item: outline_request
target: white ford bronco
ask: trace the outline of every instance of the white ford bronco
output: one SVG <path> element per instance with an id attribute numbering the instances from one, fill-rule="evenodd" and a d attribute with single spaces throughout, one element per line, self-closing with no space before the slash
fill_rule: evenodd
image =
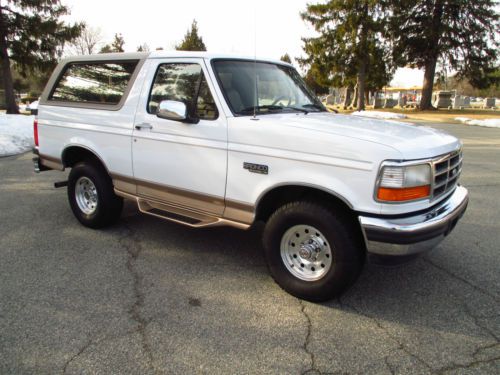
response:
<path id="1" fill-rule="evenodd" d="M 66 186 L 73 215 L 85 226 L 98 229 L 119 220 L 124 199 L 134 200 L 141 212 L 193 227 L 230 225 L 244 230 L 259 220 L 264 222 L 263 242 L 270 273 L 281 287 L 295 296 L 312 301 L 323 301 L 339 295 L 356 280 L 369 253 L 384 256 L 406 256 L 432 249 L 451 231 L 466 209 L 469 193 L 458 182 L 462 167 L 461 142 L 453 136 L 428 128 L 407 124 L 329 113 L 305 85 L 299 74 L 291 65 L 277 61 L 263 61 L 195 52 L 156 52 L 141 54 L 107 54 L 68 58 L 57 66 L 41 98 L 34 126 L 35 142 L 35 167 L 37 171 L 71 169 L 67 180 L 55 185 Z"/>

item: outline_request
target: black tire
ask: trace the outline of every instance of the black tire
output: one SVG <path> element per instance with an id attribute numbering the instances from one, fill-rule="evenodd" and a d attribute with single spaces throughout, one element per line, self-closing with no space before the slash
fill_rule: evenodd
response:
<path id="1" fill-rule="evenodd" d="M 104 169 L 96 163 L 86 161 L 75 164 L 69 173 L 67 193 L 70 206 L 75 216 L 84 226 L 96 229 L 108 226 L 116 222 L 119 218 L 121 214 L 123 206 L 123 199 L 115 195 L 112 180 Z M 77 183 L 82 176 L 88 178 L 94 185 L 97 192 L 97 203 L 94 211 L 90 213 L 85 213 L 79 206 L 75 192 Z"/>
<path id="2" fill-rule="evenodd" d="M 318 203 L 305 201 L 300 201 L 287 204 L 278 209 L 268 220 L 264 229 L 263 240 L 268 267 L 273 278 L 285 291 L 299 298 L 315 302 L 320 302 L 329 300 L 339 296 L 349 288 L 358 278 L 364 263 L 366 251 L 358 229 L 352 221 L 345 215 Z M 331 266 L 321 278 L 313 281 L 300 279 L 285 266 L 280 250 L 282 238 L 288 230 L 297 225 L 305 225 L 315 227 L 325 237 L 329 247 L 327 252 L 331 252 Z"/>

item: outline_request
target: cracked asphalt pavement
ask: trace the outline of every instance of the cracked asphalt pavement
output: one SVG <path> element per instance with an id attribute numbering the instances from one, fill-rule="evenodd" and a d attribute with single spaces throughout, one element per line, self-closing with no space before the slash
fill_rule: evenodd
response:
<path id="1" fill-rule="evenodd" d="M 322 305 L 301 301 L 285 293 L 273 281 L 266 270 L 261 243 L 261 225 L 244 232 L 230 228 L 193 229 L 139 214 L 133 204 L 127 204 L 120 222 L 109 229 L 96 231 L 82 227 L 73 216 L 67 202 L 65 189 L 54 189 L 52 183 L 66 178 L 59 172 L 33 173 L 30 154 L 0 159 L 0 374 L 112 373 L 153 374 L 169 373 L 232 374 L 236 373 L 285 374 L 367 373 L 372 374 L 499 374 L 500 367 L 500 129 L 494 129 L 441 124 L 435 126 L 463 138 L 465 163 L 461 182 L 470 190 L 469 210 L 451 235 L 435 250 L 409 263 L 395 267 L 368 264 L 357 283 L 340 299 Z"/>

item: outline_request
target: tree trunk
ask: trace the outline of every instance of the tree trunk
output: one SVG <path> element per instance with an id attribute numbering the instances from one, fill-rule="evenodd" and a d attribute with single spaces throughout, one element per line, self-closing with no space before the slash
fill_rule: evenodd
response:
<path id="1" fill-rule="evenodd" d="M 357 84 L 358 92 L 356 104 L 357 104 L 357 111 L 365 111 L 365 87 L 366 81 L 367 61 L 369 60 L 369 56 L 367 54 L 367 44 L 368 32 L 367 25 L 363 23 L 361 27 L 360 34 L 360 40 L 358 48 L 359 50 L 358 60 Z M 364 20 L 368 19 L 368 3 L 366 0 L 363 5 L 362 12 L 362 16 Z"/>
<path id="2" fill-rule="evenodd" d="M 437 60 L 439 56 L 439 39 L 442 28 L 443 4 L 443 0 L 437 0 L 434 4 L 432 15 L 432 19 L 431 34 L 428 42 L 432 49 L 426 62 L 424 69 L 424 78 L 422 90 L 422 96 L 419 108 L 422 110 L 436 109 L 432 105 L 432 94 Z"/>
<path id="3" fill-rule="evenodd" d="M 12 75 L 10 64 L 10 60 L 8 55 L 6 39 L 6 32 L 5 27 L 2 21 L 2 10 L 0 6 L 0 56 L 2 73 L 4 84 L 7 114 L 19 114 L 19 110 L 16 103 L 15 98 Z"/>
<path id="4" fill-rule="evenodd" d="M 361 111 L 365 110 L 365 94 L 366 72 L 366 60 L 363 59 L 360 63 L 359 68 L 357 80 L 358 95 L 357 100 L 357 111 Z"/>
<path id="5" fill-rule="evenodd" d="M 349 107 L 355 107 L 357 102 L 358 94 L 358 85 L 356 84 L 354 88 L 354 94 L 352 98 L 352 100 L 349 104 Z"/>
<path id="6" fill-rule="evenodd" d="M 350 105 L 351 101 L 351 96 L 353 89 L 350 85 L 346 87 L 346 92 L 344 101 L 343 105 L 344 109 L 348 107 Z"/>
<path id="7" fill-rule="evenodd" d="M 436 109 L 432 105 L 432 96 L 434 80 L 435 72 L 437 61 L 437 57 L 427 62 L 425 66 L 423 87 L 422 88 L 422 97 L 419 106 L 420 110 L 427 110 Z"/>

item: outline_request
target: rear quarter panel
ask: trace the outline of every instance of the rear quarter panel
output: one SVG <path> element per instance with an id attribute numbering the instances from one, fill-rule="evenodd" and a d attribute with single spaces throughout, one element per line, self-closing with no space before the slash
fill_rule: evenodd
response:
<path id="1" fill-rule="evenodd" d="M 142 66 L 122 107 L 116 110 L 70 107 L 72 106 L 51 105 L 49 100 L 39 104 L 38 113 L 39 152 L 41 156 L 47 156 L 61 160 L 64 149 L 71 146 L 82 146 L 95 153 L 105 164 L 109 171 L 127 176 L 133 176 L 131 154 L 132 133 L 137 105 L 140 96 L 142 85 L 145 75 L 144 66 Z"/>

